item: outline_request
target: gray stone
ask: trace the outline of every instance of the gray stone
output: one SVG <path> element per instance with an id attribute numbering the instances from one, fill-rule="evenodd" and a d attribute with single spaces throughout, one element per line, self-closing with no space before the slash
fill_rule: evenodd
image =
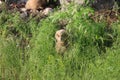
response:
<path id="1" fill-rule="evenodd" d="M 25 8 L 20 8 L 20 11 L 23 12 L 27 11 L 27 9 Z"/>
<path id="2" fill-rule="evenodd" d="M 51 8 L 45 8 L 42 13 L 45 15 L 48 15 L 53 12 L 53 9 Z"/>
<path id="3" fill-rule="evenodd" d="M 0 5 L 2 5 L 2 3 L 4 2 L 0 1 Z"/>
<path id="4" fill-rule="evenodd" d="M 114 5 L 115 1 L 116 0 L 95 0 L 92 5 L 92 6 L 95 10 L 108 9 L 112 9 Z"/>
<path id="5" fill-rule="evenodd" d="M 20 0 L 20 2 L 27 2 L 27 0 Z"/>
<path id="6" fill-rule="evenodd" d="M 26 19 L 28 17 L 28 13 L 25 11 L 21 13 L 20 16 L 22 19 Z"/>
<path id="7" fill-rule="evenodd" d="M 66 10 L 68 5 L 71 3 L 75 4 L 76 5 L 80 5 L 84 4 L 85 0 L 60 0 L 61 9 L 64 10 Z"/>

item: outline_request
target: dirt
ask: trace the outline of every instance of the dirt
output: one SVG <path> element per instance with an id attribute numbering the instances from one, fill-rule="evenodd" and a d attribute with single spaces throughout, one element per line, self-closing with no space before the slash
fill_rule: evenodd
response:
<path id="1" fill-rule="evenodd" d="M 118 11 L 112 10 L 98 10 L 100 11 L 95 11 L 95 13 L 89 17 L 96 22 L 101 22 L 102 21 L 107 22 L 108 25 L 110 25 L 115 22 L 118 22 L 119 21 L 119 17 L 120 13 Z"/>

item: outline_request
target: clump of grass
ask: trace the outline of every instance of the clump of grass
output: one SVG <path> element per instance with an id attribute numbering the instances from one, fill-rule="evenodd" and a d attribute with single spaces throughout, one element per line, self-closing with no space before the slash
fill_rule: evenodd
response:
<path id="1" fill-rule="evenodd" d="M 16 45 L 14 41 L 15 40 L 10 39 L 8 40 L 1 38 L 0 41 L 1 41 L 0 48 L 0 56 L 1 54 L 0 58 L 1 62 L 0 61 L 1 71 L 2 72 L 1 75 L 2 78 L 0 79 L 15 79 L 19 78 L 20 69 L 21 63 L 19 55 L 20 55 L 20 49 L 16 47 Z"/>
<path id="2" fill-rule="evenodd" d="M 29 65 L 29 72 L 32 80 L 33 79 L 48 79 L 55 80 L 59 78 L 61 80 L 65 79 L 66 80 L 73 80 L 80 79 L 84 80 L 91 79 L 97 79 L 93 74 L 92 76 L 90 71 L 89 73 L 89 64 L 94 64 L 94 62 L 97 66 L 96 59 L 96 58 L 100 57 L 100 53 L 105 53 L 105 55 L 107 51 L 104 52 L 104 48 L 106 50 L 107 46 L 105 44 L 104 46 L 105 37 L 107 40 L 107 37 L 103 36 L 109 33 L 105 32 L 106 23 L 96 23 L 90 19 L 88 15 L 89 15 L 90 11 L 92 14 L 93 10 L 91 8 L 85 7 L 75 9 L 74 7 L 74 11 L 71 11 L 73 8 L 70 10 L 63 12 L 57 13 L 57 12 L 52 15 L 49 17 L 41 21 L 38 26 L 39 26 L 37 34 L 32 40 L 31 43 L 33 46 L 33 47 L 30 51 L 30 58 L 28 63 Z M 55 45 L 55 40 L 54 35 L 56 31 L 57 30 L 61 28 L 59 27 L 57 22 L 61 21 L 59 20 L 68 20 L 68 24 L 65 27 L 69 35 L 69 41 L 70 45 L 64 56 L 61 56 L 56 53 L 54 45 Z M 113 31 L 115 32 L 109 34 L 114 37 L 114 34 L 112 34 L 117 32 Z"/>
<path id="3" fill-rule="evenodd" d="M 12 13 L 8 11 L 2 11 L 2 13 L 0 13 L 0 56 L 1 54 L 0 59 L 0 70 L 1 68 L 0 73 L 0 79 L 8 79 L 15 80 L 20 79 L 20 75 L 22 70 L 22 68 L 27 61 L 28 60 L 28 56 L 27 52 L 29 48 L 30 45 L 29 44 L 30 38 L 33 36 L 31 35 L 33 30 L 35 31 L 37 27 L 35 26 L 34 25 L 37 25 L 37 21 L 33 20 L 30 19 L 30 20 L 23 21 L 20 17 L 19 13 L 18 12 L 14 13 Z M 30 24 L 33 23 L 35 24 L 33 25 Z M 32 22 L 33 21 L 35 22 Z"/>
<path id="4" fill-rule="evenodd" d="M 0 38 L 0 68 L 2 68 L 2 72 L 0 72 L 0 79 L 4 79 L 3 78 L 7 79 L 18 80 L 16 79 L 25 80 L 29 79 L 34 80 L 57 80 L 55 79 L 64 80 L 94 80 L 98 79 L 99 80 L 103 79 L 107 80 L 112 79 L 119 79 L 119 60 L 120 34 L 119 35 L 120 29 L 120 24 L 118 23 L 114 23 L 110 29 L 106 29 L 106 23 L 101 22 L 97 23 L 91 20 L 89 16 L 89 13 L 93 14 L 94 11 L 91 8 L 87 7 L 78 7 L 74 6 L 76 7 L 72 7 L 66 11 L 63 12 L 57 11 L 52 14 L 48 17 L 37 22 L 35 18 L 24 21 L 19 17 L 19 13 L 11 14 L 7 15 L 9 14 L 5 12 L 0 13 Z M 61 29 L 61 24 L 60 26 L 58 22 L 66 20 L 65 25 L 62 25 L 62 28 L 66 29 L 67 32 L 69 37 L 68 40 L 69 46 L 67 50 L 64 54 L 64 56 L 62 56 L 56 53 L 55 48 L 55 40 L 54 36 L 56 31 L 60 29 Z M 105 45 L 111 43 L 112 42 L 111 46 Z M 3 68 L 7 67 L 7 69 Z"/>

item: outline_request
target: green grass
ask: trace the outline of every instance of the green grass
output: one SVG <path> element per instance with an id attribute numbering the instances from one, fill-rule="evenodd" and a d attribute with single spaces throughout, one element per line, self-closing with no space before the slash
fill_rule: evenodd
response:
<path id="1" fill-rule="evenodd" d="M 48 17 L 39 21 L 36 20 L 36 18 L 31 18 L 25 21 L 24 21 L 19 17 L 19 13 L 12 13 L 4 12 L 0 13 L 0 69 L 1 67 L 0 75 L 0 79 L 3 80 L 119 80 L 120 76 L 120 42 L 120 22 L 112 24 L 112 26 L 110 30 L 106 28 L 106 23 L 104 22 L 95 23 L 94 21 L 89 18 L 88 14 L 95 12 L 91 8 L 87 7 L 74 8 L 74 7 L 64 12 L 55 11 L 55 12 Z M 64 27 L 67 31 L 68 35 L 69 46 L 67 50 L 64 54 L 64 56 L 62 56 L 56 53 L 55 48 L 55 40 L 54 36 L 56 31 L 60 29 L 59 21 L 63 21 L 61 20 L 67 20 L 68 24 Z"/>

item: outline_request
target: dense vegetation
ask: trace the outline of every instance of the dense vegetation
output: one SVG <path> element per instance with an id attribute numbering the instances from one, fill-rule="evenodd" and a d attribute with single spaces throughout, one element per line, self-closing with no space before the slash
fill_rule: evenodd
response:
<path id="1" fill-rule="evenodd" d="M 89 17 L 89 14 L 94 14 L 94 10 L 89 7 L 77 7 L 71 7 L 66 12 L 61 12 L 58 10 L 53 13 L 49 16 L 45 18 L 40 20 L 37 16 L 33 18 L 34 17 L 28 17 L 30 18 L 24 20 L 20 18 L 19 13 L 12 13 L 8 11 L 5 10 L 0 13 L 0 70 L 0 80 L 119 80 L 120 76 L 120 25 L 119 21 L 111 24 L 110 27 L 106 27 L 109 25 L 103 20 L 98 22 L 96 22 Z M 67 30 L 68 36 L 69 46 L 67 50 L 62 57 L 61 55 L 60 55 L 56 53 L 55 48 L 55 40 L 54 36 L 56 31 L 60 29 L 62 27 L 63 27 Z"/>

